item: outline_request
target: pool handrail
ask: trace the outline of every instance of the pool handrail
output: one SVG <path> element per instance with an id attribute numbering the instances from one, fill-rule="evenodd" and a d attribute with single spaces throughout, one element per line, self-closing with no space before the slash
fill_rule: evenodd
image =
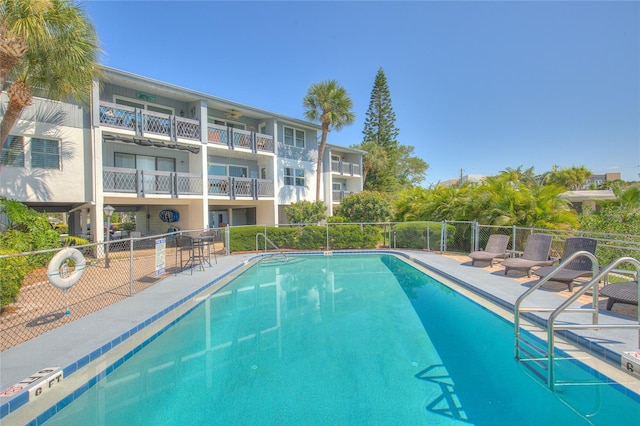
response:
<path id="1" fill-rule="evenodd" d="M 256 244 L 256 252 L 259 252 L 259 237 L 261 236 L 264 238 L 265 242 L 265 247 L 264 252 L 267 253 L 267 242 L 269 243 L 284 257 L 285 261 L 289 261 L 287 257 L 281 249 L 267 237 L 265 233 L 257 233 L 255 238 Z"/>
<path id="2" fill-rule="evenodd" d="M 627 328 L 639 330 L 638 344 L 640 348 L 640 307 L 638 311 L 638 324 L 599 324 L 598 308 L 599 282 L 622 263 L 633 263 L 640 273 L 640 261 L 631 257 L 622 257 L 600 270 L 597 259 L 590 251 L 579 251 L 569 256 L 554 270 L 548 275 L 539 280 L 536 284 L 520 296 L 515 303 L 514 310 L 515 356 L 520 361 L 520 312 L 551 312 L 547 322 L 547 385 L 553 392 L 555 387 L 555 372 L 554 368 L 555 354 L 555 330 L 581 329 L 623 329 Z M 552 279 L 554 275 L 564 268 L 574 259 L 580 256 L 587 256 L 592 262 L 592 268 L 593 278 L 568 298 L 556 308 L 527 308 L 521 307 L 522 302 L 533 292 Z M 592 312 L 592 324 L 568 324 L 556 325 L 555 321 L 562 312 L 585 313 Z M 591 308 L 569 308 L 577 299 L 591 289 L 593 297 Z"/>

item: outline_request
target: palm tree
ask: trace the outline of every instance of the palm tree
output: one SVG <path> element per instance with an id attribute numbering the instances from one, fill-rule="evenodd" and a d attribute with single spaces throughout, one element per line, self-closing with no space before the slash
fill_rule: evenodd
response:
<path id="1" fill-rule="evenodd" d="M 316 185 L 316 201 L 320 200 L 320 187 L 322 167 L 322 161 L 328 134 L 331 130 L 340 130 L 343 126 L 352 124 L 355 120 L 355 114 L 351 110 L 353 103 L 345 89 L 334 80 L 329 80 L 312 85 L 303 99 L 303 104 L 306 109 L 305 116 L 310 121 L 319 121 L 321 125 L 321 138 L 318 149 L 318 154 L 316 176 L 317 180 Z"/>
<path id="2" fill-rule="evenodd" d="M 3 0 L 0 4 L 0 89 L 10 80 L 7 90 L 9 101 L 0 124 L 0 144 L 5 141 L 23 109 L 31 105 L 33 95 L 31 89 L 36 87 L 46 98 L 61 100 L 70 97 L 80 102 L 86 102 L 90 97 L 90 91 L 94 77 L 99 74 L 97 57 L 99 53 L 98 39 L 93 25 L 79 6 L 69 1 L 61 0 Z"/>

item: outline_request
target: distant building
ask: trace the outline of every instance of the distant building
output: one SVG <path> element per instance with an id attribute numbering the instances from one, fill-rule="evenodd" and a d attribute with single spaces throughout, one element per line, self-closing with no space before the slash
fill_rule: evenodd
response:
<path id="1" fill-rule="evenodd" d="M 611 201 L 616 199 L 616 197 L 612 190 L 608 189 L 606 190 L 586 190 L 568 191 L 560 194 L 559 197 L 567 200 L 571 202 L 573 208 L 577 213 L 582 214 L 587 209 L 593 212 L 599 211 L 597 201 Z"/>
<path id="2" fill-rule="evenodd" d="M 587 189 L 594 186 L 598 186 L 608 181 L 621 180 L 621 173 L 617 172 L 613 172 L 611 173 L 599 174 L 595 174 L 588 177 L 585 181 L 583 185 L 583 189 Z"/>
<path id="3" fill-rule="evenodd" d="M 454 178 L 444 181 L 439 182 L 437 186 L 447 186 L 445 187 L 460 185 L 466 183 L 479 183 L 483 182 L 486 178 L 486 176 L 475 174 L 472 175 L 465 175 L 460 178 Z"/>

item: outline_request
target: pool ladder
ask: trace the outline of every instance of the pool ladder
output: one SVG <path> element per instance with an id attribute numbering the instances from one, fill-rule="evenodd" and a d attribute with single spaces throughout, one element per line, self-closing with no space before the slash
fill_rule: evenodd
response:
<path id="1" fill-rule="evenodd" d="M 613 271 L 615 267 L 623 263 L 632 263 L 640 272 L 640 261 L 630 257 L 621 257 L 599 271 L 598 260 L 590 251 L 579 251 L 567 257 L 556 269 L 546 276 L 520 296 L 516 301 L 514 311 L 515 356 L 522 364 L 530 368 L 533 373 L 544 381 L 551 390 L 555 390 L 556 382 L 554 361 L 556 361 L 555 346 L 555 330 L 616 329 L 639 329 L 638 344 L 640 348 L 640 310 L 638 314 L 638 324 L 600 324 L 598 310 L 599 282 L 607 277 L 609 273 Z M 523 301 L 530 295 L 547 282 L 553 279 L 556 274 L 567 266 L 571 261 L 583 255 L 592 261 L 592 279 L 557 307 L 521 307 Z M 547 336 L 546 342 L 536 343 L 536 339 L 526 338 L 521 332 L 520 320 L 523 312 L 550 313 L 545 325 L 537 324 L 544 330 L 546 326 Z M 591 324 L 585 324 L 564 322 L 560 324 L 555 323 L 558 317 L 562 312 L 573 313 L 591 313 Z M 590 308 L 569 308 L 573 303 L 591 288 L 593 296 Z"/>
<path id="2" fill-rule="evenodd" d="M 288 259 L 284 252 L 263 233 L 257 233 L 255 238 L 256 244 L 256 252 L 259 252 L 259 237 L 261 236 L 263 237 L 265 242 L 264 248 L 264 252 L 266 255 L 267 251 L 267 243 L 268 243 L 274 248 L 277 250 L 278 254 L 272 255 L 271 259 L 274 259 L 274 256 L 281 255 L 284 263 L 288 261 Z"/>

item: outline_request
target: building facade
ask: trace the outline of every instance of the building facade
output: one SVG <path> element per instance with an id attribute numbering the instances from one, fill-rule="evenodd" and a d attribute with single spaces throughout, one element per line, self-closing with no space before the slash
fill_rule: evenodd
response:
<path id="1" fill-rule="evenodd" d="M 319 125 L 110 68 L 103 68 L 103 78 L 94 81 L 90 106 L 84 107 L 74 103 L 35 98 L 32 106 L 25 110 L 2 147 L 3 164 L 0 170 L 0 195 L 17 200 L 39 211 L 67 213 L 70 234 L 101 241 L 104 236 L 89 224 L 103 224 L 103 206 L 112 205 L 116 211 L 135 217 L 136 231 L 142 235 L 160 234 L 172 228 L 185 230 L 232 225 L 275 224 L 283 222 L 283 207 L 299 200 L 315 201 Z M 362 190 L 361 168 L 362 152 L 332 145 L 324 151 L 321 192 L 329 214 L 337 196 Z M 336 160 L 338 169 L 332 169 Z"/>

